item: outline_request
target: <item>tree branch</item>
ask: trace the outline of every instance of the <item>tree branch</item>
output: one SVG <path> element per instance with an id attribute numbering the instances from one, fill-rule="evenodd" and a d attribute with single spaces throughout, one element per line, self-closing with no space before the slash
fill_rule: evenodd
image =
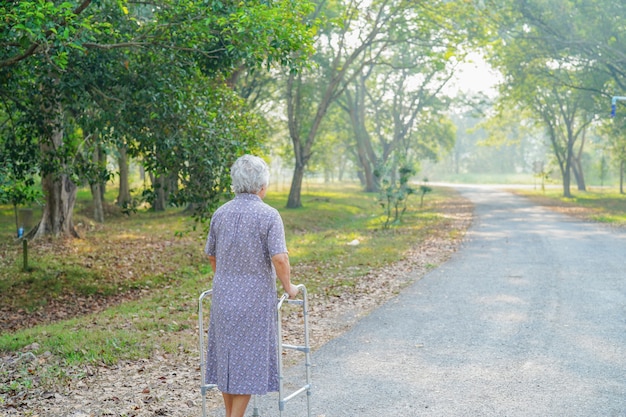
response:
<path id="1" fill-rule="evenodd" d="M 109 44 L 87 43 L 83 43 L 82 46 L 86 48 L 96 49 L 109 50 L 122 48 L 135 47 L 140 47 L 145 46 L 150 44 L 142 42 L 122 42 L 124 43 Z"/>
<path id="2" fill-rule="evenodd" d="M 17 63 L 25 59 L 34 54 L 37 49 L 39 48 L 40 44 L 38 43 L 33 43 L 25 52 L 19 55 L 14 56 L 3 61 L 0 61 L 0 68 L 8 67 Z"/>
<path id="3" fill-rule="evenodd" d="M 39 42 L 33 42 L 22 54 L 14 56 L 3 61 L 0 61 L 0 68 L 8 67 L 17 63 L 33 55 L 41 45 Z M 92 0 L 84 0 L 79 6 L 74 9 L 73 14 L 78 15 L 84 11 L 90 4 Z M 53 30 L 47 30 L 44 36 L 47 39 L 53 34 Z M 68 23 L 64 20 L 60 22 L 59 26 L 64 26 Z"/>
<path id="4" fill-rule="evenodd" d="M 76 15 L 78 15 L 84 11 L 90 4 L 92 0 L 85 0 L 72 12 Z M 63 25 L 67 22 L 63 22 L 62 25 Z"/>

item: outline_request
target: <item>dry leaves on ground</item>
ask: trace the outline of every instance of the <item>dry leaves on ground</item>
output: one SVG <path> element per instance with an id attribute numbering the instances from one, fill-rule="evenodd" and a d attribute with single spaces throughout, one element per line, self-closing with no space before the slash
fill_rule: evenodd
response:
<path id="1" fill-rule="evenodd" d="M 113 416 L 143 417 L 154 416 L 187 417 L 200 415 L 201 408 L 199 358 L 198 351 L 190 352 L 182 350 L 174 354 L 156 353 L 151 359 L 120 363 L 110 367 L 86 367 L 72 371 L 82 373 L 80 378 L 72 378 L 69 386 L 54 392 L 25 392 L 12 397 L 11 404 L 0 404 L 5 416 L 88 417 Z M 314 350 L 346 331 L 362 317 L 394 296 L 403 288 L 421 277 L 432 268 L 446 261 L 458 247 L 466 230 L 471 223 L 472 207 L 468 202 L 457 200 L 446 207 L 447 223 L 417 247 L 410 250 L 403 261 L 373 271 L 359 279 L 354 289 L 338 296 L 325 299 L 314 294 L 309 295 L 310 309 L 309 313 L 310 339 Z M 283 327 L 287 343 L 301 344 L 302 329 L 298 315 L 302 312 L 296 308 L 286 313 Z M 19 360 L 45 361 L 47 359 L 23 352 L 18 356 L 1 358 L 0 374 L 10 374 Z M 210 392 L 207 396 L 209 410 L 221 407 L 221 398 L 217 392 Z M 197 329 L 182 331 L 180 337 L 197 338 Z M 287 363 L 292 363 L 296 358 L 288 358 Z"/>

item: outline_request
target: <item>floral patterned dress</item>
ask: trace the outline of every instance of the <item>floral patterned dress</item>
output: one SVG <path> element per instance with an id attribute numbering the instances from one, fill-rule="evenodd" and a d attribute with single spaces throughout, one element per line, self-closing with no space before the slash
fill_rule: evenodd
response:
<path id="1" fill-rule="evenodd" d="M 217 384 L 219 390 L 231 394 L 248 394 L 261 395 L 278 390 L 278 375 L 276 307 L 277 302 L 276 285 L 276 276 L 271 260 L 274 255 L 287 252 L 283 223 L 278 211 L 263 202 L 258 195 L 242 193 L 218 209 L 213 215 L 204 253 L 216 257 L 216 269 L 213 280 L 213 290 L 208 333 L 206 383 Z"/>

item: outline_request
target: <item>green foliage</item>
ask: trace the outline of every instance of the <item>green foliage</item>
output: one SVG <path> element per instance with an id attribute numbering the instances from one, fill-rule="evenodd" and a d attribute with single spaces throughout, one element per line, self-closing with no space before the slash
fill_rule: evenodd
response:
<path id="1" fill-rule="evenodd" d="M 419 189 L 420 191 L 420 207 L 423 207 L 424 202 L 424 198 L 427 193 L 431 193 L 433 191 L 432 187 L 422 184 Z M 424 182 L 426 182 L 429 180 L 425 179 L 424 178 Z"/>
<path id="2" fill-rule="evenodd" d="M 96 161 L 94 155 L 113 151 L 120 147 L 127 148 L 130 156 L 142 161 L 156 178 L 178 178 L 179 183 L 167 191 L 173 204 L 192 204 L 199 218 L 205 218 L 228 187 L 225 169 L 234 158 L 245 151 L 257 151 L 264 136 L 263 124 L 245 109 L 243 103 L 225 83 L 233 73 L 247 67 L 256 69 L 281 65 L 294 71 L 304 65 L 312 46 L 313 23 L 304 21 L 314 6 L 310 2 L 285 0 L 270 2 L 259 0 L 240 2 L 225 1 L 167 0 L 157 7 L 142 2 L 112 1 L 83 2 L 79 4 L 27 0 L 2 2 L 0 11 L 0 129 L 9 130 L 13 153 L 2 155 L 16 167 L 30 166 L 35 173 L 53 180 L 66 176 L 76 183 L 105 183 L 111 174 L 102 160 Z M 53 187 L 44 194 L 51 199 Z"/>
<path id="3" fill-rule="evenodd" d="M 16 178 L 10 170 L 11 165 L 9 162 L 8 166 L 0 167 L 0 204 L 10 204 L 14 206 L 26 205 L 36 201 L 41 197 L 41 192 L 35 188 L 34 180 L 31 178 L 22 179 Z"/>
<path id="4" fill-rule="evenodd" d="M 311 74 L 305 71 L 297 76 L 291 74 L 285 79 L 290 138 L 294 148 L 295 168 L 292 191 L 287 204 L 293 208 L 302 206 L 299 195 L 305 167 L 328 166 L 338 162 L 337 151 L 333 156 L 326 142 L 316 144 L 327 138 L 337 141 L 337 136 L 323 131 L 337 120 L 334 110 L 341 107 L 348 115 L 349 128 L 345 148 L 363 176 L 366 190 L 373 191 L 377 189 L 372 173 L 377 165 L 386 163 L 398 155 L 409 155 L 416 164 L 421 158 L 436 158 L 439 153 L 450 147 L 454 139 L 449 121 L 442 115 L 450 103 L 441 93 L 464 49 L 482 35 L 474 4 L 466 1 L 409 2 L 392 0 L 381 2 L 321 2 L 319 12 L 322 16 L 316 52 L 312 59 L 316 66 Z M 334 120 L 322 121 L 329 113 Z"/>
<path id="5" fill-rule="evenodd" d="M 18 230 L 21 226 L 18 219 L 18 207 L 21 206 L 29 205 L 40 200 L 42 196 L 41 191 L 35 187 L 35 182 L 33 176 L 24 177 L 20 171 L 15 169 L 12 162 L 7 161 L 5 165 L 0 167 L 0 204 L 9 204 L 13 206 L 16 230 Z M 21 232 L 24 233 L 23 229 Z"/>
<path id="6" fill-rule="evenodd" d="M 592 11 L 602 4 L 611 9 L 621 9 L 623 17 L 623 6 L 615 6 L 615 2 L 601 1 L 588 5 L 569 0 L 560 0 L 552 2 L 537 1 L 519 2 L 503 2 L 498 6 L 501 13 L 496 20 L 505 36 L 493 43 L 491 61 L 503 73 L 505 81 L 502 86 L 500 100 L 505 104 L 499 110 L 511 106 L 519 112 L 528 111 L 531 119 L 545 132 L 560 170 L 562 179 L 564 196 L 570 196 L 571 172 L 577 173 L 578 186 L 584 188 L 581 156 L 583 151 L 585 133 L 598 113 L 606 113 L 607 105 L 602 104 L 606 99 L 603 92 L 611 83 L 611 76 L 602 66 L 606 64 L 606 59 L 590 58 L 585 49 L 602 39 L 587 36 L 601 28 L 590 26 L 586 16 L 593 15 L 592 22 L 601 25 Z M 587 45 L 581 48 L 571 39 L 577 37 Z M 601 15 L 606 10 L 597 10 Z"/>
<path id="7" fill-rule="evenodd" d="M 395 172 L 394 170 L 388 171 L 379 171 L 377 176 L 380 178 L 381 184 L 378 200 L 386 215 L 386 219 L 383 227 L 387 229 L 393 224 L 399 224 L 402 220 L 402 218 L 407 209 L 408 197 L 416 192 L 409 182 L 410 178 L 416 174 L 416 170 L 410 166 L 406 165 L 401 167 Z"/>
<path id="8" fill-rule="evenodd" d="M 202 92 L 187 91 L 186 87 L 181 85 L 179 91 L 186 91 L 187 98 L 194 100 L 177 113 L 169 113 L 166 105 L 174 105 L 165 96 L 160 105 L 153 106 L 152 111 L 164 115 L 153 119 L 151 130 L 137 136 L 136 148 L 132 153 L 143 156 L 146 168 L 160 175 L 174 174 L 180 186 L 177 190 L 170 190 L 169 197 L 171 203 L 177 206 L 191 206 L 197 219 L 203 221 L 207 219 L 217 206 L 221 198 L 230 193 L 230 175 L 229 168 L 237 157 L 246 152 L 258 152 L 260 144 L 265 136 L 265 126 L 259 118 L 246 111 L 244 102 L 220 80 L 205 83 L 208 88 Z"/>
<path id="9" fill-rule="evenodd" d="M 0 27 L 0 43 L 3 47 L 0 56 L 0 68 L 9 67 L 35 55 L 42 55 L 49 59 L 55 65 L 62 69 L 67 66 L 67 59 L 71 49 L 82 49 L 82 43 L 90 38 L 91 34 L 107 30 L 110 26 L 105 23 L 96 23 L 91 20 L 90 16 L 84 15 L 69 2 L 21 1 L 5 1 L 0 4 L 0 20 L 4 23 Z"/>

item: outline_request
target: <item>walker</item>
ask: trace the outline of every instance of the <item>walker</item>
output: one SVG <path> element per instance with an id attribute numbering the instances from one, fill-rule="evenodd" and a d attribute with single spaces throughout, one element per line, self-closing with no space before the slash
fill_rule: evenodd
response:
<path id="1" fill-rule="evenodd" d="M 278 361 L 279 393 L 278 405 L 279 411 L 279 415 L 282 417 L 286 403 L 293 399 L 299 395 L 306 392 L 307 398 L 307 417 L 311 417 L 311 406 L 310 401 L 312 384 L 311 383 L 311 364 L 308 322 L 308 303 L 306 287 L 302 284 L 296 286 L 302 295 L 302 300 L 291 300 L 286 293 L 278 299 L 276 312 L 277 316 Z M 306 384 L 289 395 L 285 395 L 283 384 L 284 379 L 282 354 L 284 350 L 294 350 L 304 353 L 305 357 L 305 372 Z M 304 345 L 294 345 L 284 344 L 282 339 L 281 318 L 281 309 L 284 304 L 292 304 L 302 306 L 304 329 Z M 199 298 L 198 318 L 199 336 L 201 383 L 200 387 L 202 399 L 202 416 L 207 417 L 206 404 L 206 395 L 209 390 L 216 389 L 218 385 L 212 384 L 206 384 L 204 381 L 206 369 L 206 360 L 205 341 L 209 337 L 204 331 L 203 306 L 203 301 L 210 296 L 212 296 L 212 290 L 207 290 L 202 293 Z M 260 417 L 255 396 L 253 396 L 253 412 L 252 417 Z"/>

